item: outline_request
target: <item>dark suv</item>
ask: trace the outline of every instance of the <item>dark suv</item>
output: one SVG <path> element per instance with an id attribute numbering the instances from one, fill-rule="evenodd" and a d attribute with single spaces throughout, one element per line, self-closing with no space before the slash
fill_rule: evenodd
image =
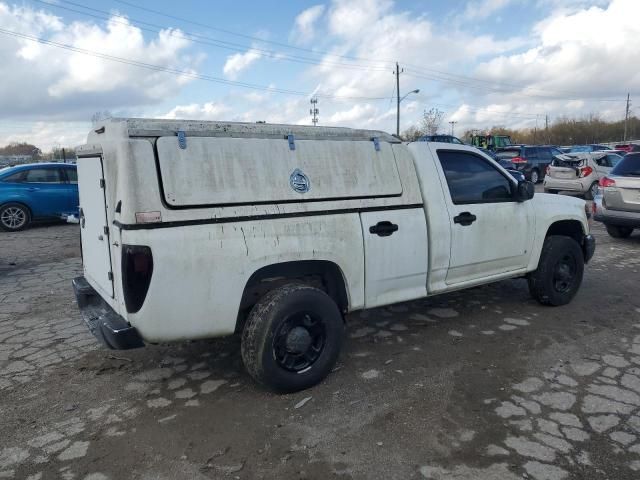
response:
<path id="1" fill-rule="evenodd" d="M 507 160 L 512 164 L 511 168 L 522 172 L 526 178 L 534 183 L 540 182 L 544 177 L 547 166 L 549 166 L 555 156 L 564 154 L 558 148 L 551 146 L 540 146 L 516 145 L 499 149 L 496 152 L 496 157 L 502 161 Z"/>

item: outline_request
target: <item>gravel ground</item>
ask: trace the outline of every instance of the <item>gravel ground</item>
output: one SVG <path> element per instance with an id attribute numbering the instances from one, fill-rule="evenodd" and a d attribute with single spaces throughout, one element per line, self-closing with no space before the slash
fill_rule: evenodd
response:
<path id="1" fill-rule="evenodd" d="M 292 395 L 274 395 L 256 386 L 242 368 L 238 339 L 186 343 L 119 352 L 100 349 L 80 320 L 69 281 L 80 272 L 77 225 L 38 226 L 22 233 L 0 233 L 0 478 L 33 479 L 261 479 L 284 478 L 509 480 L 514 479 L 640 479 L 640 299 L 637 293 L 640 265 L 640 234 L 626 240 L 610 239 L 599 224 L 593 228 L 599 244 L 578 296 L 569 306 L 548 309 L 531 300 L 522 279 L 349 315 L 346 345 L 336 370 L 320 386 Z"/>

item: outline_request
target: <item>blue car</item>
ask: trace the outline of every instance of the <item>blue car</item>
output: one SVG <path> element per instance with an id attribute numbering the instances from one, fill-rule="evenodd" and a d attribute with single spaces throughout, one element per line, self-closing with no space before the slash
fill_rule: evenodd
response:
<path id="1" fill-rule="evenodd" d="M 79 203 L 76 166 L 71 164 L 51 163 L 38 163 L 21 165 L 0 169 L 0 229 L 7 231 L 16 231 L 24 229 L 33 221 L 59 219 L 71 214 L 78 215 Z"/>

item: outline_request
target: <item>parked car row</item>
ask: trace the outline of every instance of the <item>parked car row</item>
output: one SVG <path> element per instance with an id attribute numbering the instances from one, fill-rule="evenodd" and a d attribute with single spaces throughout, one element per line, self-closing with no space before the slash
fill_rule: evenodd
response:
<path id="1" fill-rule="evenodd" d="M 0 229 L 7 231 L 17 231 L 23 229 L 35 221 L 59 219 L 69 215 L 77 215 L 79 205 L 76 166 L 71 164 L 51 163 L 36 163 L 19 165 L 0 169 Z"/>

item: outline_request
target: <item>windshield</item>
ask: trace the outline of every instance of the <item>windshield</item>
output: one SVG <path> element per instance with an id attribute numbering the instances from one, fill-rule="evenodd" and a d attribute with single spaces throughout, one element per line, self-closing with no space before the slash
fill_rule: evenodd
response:
<path id="1" fill-rule="evenodd" d="M 627 154 L 611 171 L 611 175 L 625 176 L 640 177 L 640 154 Z"/>

